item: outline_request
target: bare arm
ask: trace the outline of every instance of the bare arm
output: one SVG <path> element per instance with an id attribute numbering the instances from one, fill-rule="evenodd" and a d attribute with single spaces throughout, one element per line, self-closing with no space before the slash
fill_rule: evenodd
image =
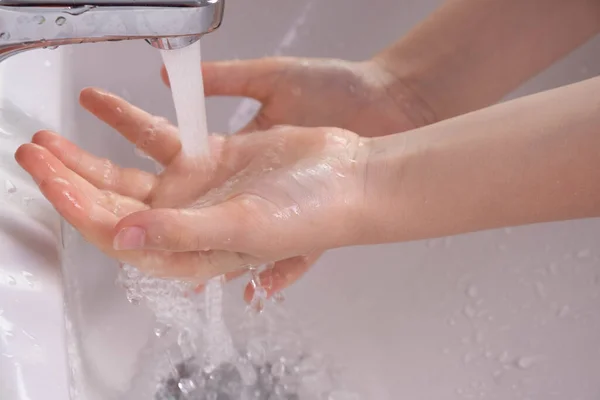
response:
<path id="1" fill-rule="evenodd" d="M 367 209 L 363 242 L 370 243 L 401 241 L 456 234 L 508 226 L 600 216 L 600 77 L 498 105 L 405 133 L 372 139 L 366 186 Z"/>
<path id="2" fill-rule="evenodd" d="M 426 118 L 430 121 L 441 120 L 493 104 L 522 83 L 572 51 L 595 35 L 600 29 L 600 0 L 450 0 L 400 41 L 376 55 L 374 59 L 381 63 L 399 79 L 399 93 L 409 89 L 425 107 Z"/>

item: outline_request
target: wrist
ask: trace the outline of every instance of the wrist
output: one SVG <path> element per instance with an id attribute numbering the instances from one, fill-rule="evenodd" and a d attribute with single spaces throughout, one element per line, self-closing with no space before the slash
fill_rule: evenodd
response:
<path id="1" fill-rule="evenodd" d="M 439 121 L 438 113 L 433 102 L 431 102 L 419 84 L 420 78 L 416 70 L 413 71 L 408 68 L 400 67 L 398 65 L 392 57 L 382 53 L 375 56 L 365 62 L 373 72 L 373 75 L 379 77 L 379 83 L 384 91 L 398 107 L 401 113 L 403 113 L 411 124 L 410 129 L 414 129 L 429 125 Z"/>
<path id="2" fill-rule="evenodd" d="M 408 132 L 376 138 L 363 139 L 364 155 L 364 172 L 362 190 L 362 206 L 358 214 L 360 219 L 357 223 L 360 233 L 354 244 L 361 245 L 387 243 L 408 240 L 410 233 L 408 227 L 411 223 L 410 207 L 405 200 L 404 182 L 412 169 L 411 166 L 419 156 L 421 146 L 416 145 L 414 132 Z M 411 198 L 419 197 L 415 192 Z"/>

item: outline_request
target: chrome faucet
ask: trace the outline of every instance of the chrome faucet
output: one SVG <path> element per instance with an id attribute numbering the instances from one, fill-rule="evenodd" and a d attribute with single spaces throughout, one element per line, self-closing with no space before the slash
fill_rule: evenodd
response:
<path id="1" fill-rule="evenodd" d="M 0 61 L 25 50 L 40 48 L 53 48 L 60 45 L 109 41 L 144 39 L 155 47 L 162 49 L 182 48 L 197 41 L 201 36 L 218 28 L 222 22 L 225 0 L 54 0 L 0 0 Z"/>

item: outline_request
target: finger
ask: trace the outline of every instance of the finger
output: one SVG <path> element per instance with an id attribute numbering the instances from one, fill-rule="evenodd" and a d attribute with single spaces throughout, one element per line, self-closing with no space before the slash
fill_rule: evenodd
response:
<path id="1" fill-rule="evenodd" d="M 262 287 L 266 290 L 268 298 L 295 283 L 310 269 L 323 252 L 316 252 L 306 256 L 299 256 L 276 262 L 273 267 L 262 271 L 259 276 Z M 253 298 L 255 289 L 253 284 L 249 283 L 246 287 L 244 293 L 244 300 L 249 303 Z"/>
<path id="2" fill-rule="evenodd" d="M 248 133 L 267 130 L 271 128 L 275 125 L 272 120 L 266 117 L 264 113 L 262 107 L 250 122 L 247 123 L 244 127 L 240 129 L 237 133 Z"/>
<path id="3" fill-rule="evenodd" d="M 267 100 L 272 92 L 273 88 L 277 81 L 283 74 L 288 64 L 284 58 L 262 58 L 264 59 L 205 62 L 201 65 L 204 82 L 204 87 L 206 96 L 236 96 L 249 97 L 261 101 Z M 163 67 L 160 73 L 165 84 L 169 85 L 169 80 L 167 70 Z"/>
<path id="4" fill-rule="evenodd" d="M 240 202 L 235 199 L 212 206 L 196 209 L 154 209 L 132 214 L 122 219 L 115 228 L 115 234 L 114 245 L 116 249 L 123 250 L 149 249 L 176 252 L 183 252 L 209 250 L 220 250 L 239 251 L 243 246 L 243 240 L 250 235 L 252 223 Z"/>
<path id="5" fill-rule="evenodd" d="M 227 282 L 228 282 L 238 278 L 246 274 L 249 271 L 246 269 L 242 269 L 227 273 L 224 275 L 226 283 Z M 197 293 L 203 292 L 202 291 L 204 290 L 205 286 L 204 284 L 200 284 L 193 290 Z"/>
<path id="6" fill-rule="evenodd" d="M 165 120 L 152 115 L 136 107 L 117 96 L 95 88 L 85 88 L 80 95 L 80 105 L 117 131 L 144 153 L 163 165 L 168 165 L 180 151 L 181 147 L 177 128 L 170 124 Z"/>
<path id="7" fill-rule="evenodd" d="M 154 175 L 140 170 L 121 168 L 113 164 L 108 160 L 95 157 L 59 135 L 48 131 L 40 131 L 33 136 L 32 142 L 45 148 L 50 152 L 68 168 L 85 180 L 101 190 L 115 192 L 121 195 L 142 201 L 148 198 L 159 179 Z"/>
<path id="8" fill-rule="evenodd" d="M 112 234 L 114 226 L 118 220 L 116 216 L 96 203 L 92 189 L 76 183 L 74 178 L 75 174 L 71 172 L 65 167 L 61 167 L 60 162 L 45 149 L 34 144 L 25 144 L 18 149 L 15 155 L 17 161 L 33 178 L 37 182 L 42 193 L 67 222 L 80 231 L 87 240 L 101 248 L 111 250 Z"/>
<path id="9" fill-rule="evenodd" d="M 242 134 L 254 132 L 259 131 L 260 129 L 257 121 L 254 117 L 251 121 L 246 124 L 243 128 L 239 129 L 236 133 L 238 134 Z"/>
<path id="10" fill-rule="evenodd" d="M 57 178 L 68 182 L 74 186 L 88 199 L 116 216 L 121 218 L 134 212 L 140 211 L 148 208 L 146 205 L 134 199 L 128 198 L 109 191 L 99 190 L 93 185 L 68 168 L 56 157 L 45 148 L 34 144 L 26 144 L 16 152 L 16 159 L 27 172 L 39 183 Z"/>

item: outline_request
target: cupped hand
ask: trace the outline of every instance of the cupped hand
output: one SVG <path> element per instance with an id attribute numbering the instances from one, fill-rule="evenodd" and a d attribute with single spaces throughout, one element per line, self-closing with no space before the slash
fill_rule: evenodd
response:
<path id="1" fill-rule="evenodd" d="M 63 217 L 89 241 L 108 255 L 157 276 L 187 279 L 199 283 L 223 273 L 237 274 L 246 267 L 278 262 L 279 268 L 269 271 L 270 291 L 275 292 L 296 279 L 322 250 L 354 243 L 360 234 L 359 226 L 364 200 L 363 193 L 368 145 L 354 133 L 336 128 L 313 128 L 277 127 L 267 131 L 233 136 L 210 136 L 208 156 L 192 158 L 182 152 L 176 128 L 115 96 L 95 89 L 85 89 L 79 99 L 85 108 L 118 131 L 164 167 L 163 173 L 153 174 L 135 169 L 125 169 L 90 154 L 58 135 L 47 131 L 38 132 L 29 143 L 19 148 L 15 158 L 38 184 L 43 194 Z"/>
<path id="2" fill-rule="evenodd" d="M 249 60 L 206 62 L 202 65 L 206 96 L 235 96 L 252 98 L 261 102 L 262 106 L 256 116 L 240 131 L 245 132 L 265 130 L 277 125 L 290 125 L 308 127 L 332 126 L 347 129 L 365 137 L 373 137 L 396 133 L 416 128 L 431 122 L 431 117 L 420 99 L 415 95 L 377 60 L 355 62 L 332 59 L 292 58 L 281 57 Z M 168 84 L 168 74 L 163 67 L 162 74 L 163 80 Z"/>
<path id="3" fill-rule="evenodd" d="M 266 130 L 280 124 L 309 127 L 333 126 L 346 129 L 366 137 L 374 137 L 406 131 L 434 122 L 435 118 L 420 98 L 386 68 L 385 63 L 378 59 L 359 62 L 331 59 L 277 57 L 248 60 L 205 62 L 202 66 L 206 96 L 233 96 L 253 98 L 261 103 L 261 109 L 240 132 L 246 133 L 258 130 Z M 265 277 L 277 287 L 288 285 L 301 277 L 319 257 L 317 253 L 309 257 L 276 263 L 271 272 L 265 273 Z M 167 71 L 163 67 L 162 76 L 165 83 L 169 83 Z M 249 289 L 246 296 L 252 295 Z"/>

